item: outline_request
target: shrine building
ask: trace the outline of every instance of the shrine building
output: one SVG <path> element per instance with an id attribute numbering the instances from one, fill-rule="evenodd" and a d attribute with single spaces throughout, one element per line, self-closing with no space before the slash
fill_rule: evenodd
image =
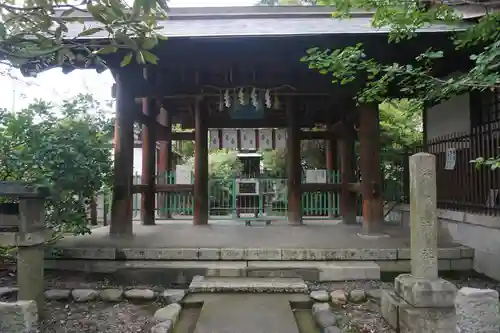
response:
<path id="1" fill-rule="evenodd" d="M 311 47 L 334 49 L 362 43 L 368 57 L 387 63 L 407 63 L 432 46 L 453 49 L 449 36 L 454 28 L 444 24 L 431 25 L 418 30 L 418 36 L 406 42 L 388 44 L 388 29 L 371 27 L 372 13 L 360 12 L 345 20 L 332 18 L 333 7 L 273 7 L 258 6 L 223 8 L 171 8 L 168 20 L 159 22 L 163 27 L 161 33 L 167 36 L 153 51 L 159 58 L 158 65 L 140 65 L 133 63 L 121 68 L 124 52 L 103 56 L 115 79 L 116 115 L 113 191 L 110 235 L 119 237 L 133 235 L 132 200 L 134 193 L 140 193 L 143 199 L 143 225 L 155 225 L 155 194 L 160 193 L 190 193 L 193 200 L 192 224 L 205 226 L 210 221 L 209 166 L 208 159 L 209 149 L 224 148 L 241 150 L 251 154 L 267 149 L 286 149 L 286 208 L 285 217 L 290 225 L 300 225 L 304 222 L 301 198 L 305 193 L 334 193 L 340 196 L 340 217 L 345 224 L 356 224 L 356 201 L 362 200 L 362 233 L 368 235 L 381 234 L 384 215 L 381 192 L 383 175 L 380 166 L 379 113 L 377 104 L 356 104 L 353 100 L 359 85 L 355 83 L 345 85 L 333 84 L 330 75 L 322 75 L 300 60 Z M 301 165 L 300 140 L 325 140 L 328 144 L 328 169 L 336 168 L 340 171 L 339 182 L 304 182 Z M 172 141 L 193 140 L 195 147 L 193 182 L 157 184 L 155 177 L 157 166 L 162 172 L 171 169 Z M 133 184 L 134 123 L 142 124 L 143 167 L 141 184 Z M 467 65 L 468 57 L 458 55 L 454 58 L 441 61 L 437 75 L 445 76 Z M 359 141 L 359 164 L 360 176 L 355 174 L 357 159 L 355 152 L 355 143 Z M 389 93 L 395 98 L 409 97 L 396 90 Z M 184 132 L 172 132 L 172 124 L 180 124 Z M 92 39 L 106 39 L 105 33 L 98 32 Z M 159 146 L 158 163 L 155 158 L 158 141 Z M 86 25 L 97 24 L 87 20 Z M 70 29 L 68 38 L 74 37 Z"/>

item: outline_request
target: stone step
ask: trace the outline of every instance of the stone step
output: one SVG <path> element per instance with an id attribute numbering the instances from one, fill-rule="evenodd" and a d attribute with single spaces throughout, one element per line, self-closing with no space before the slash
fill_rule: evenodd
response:
<path id="1" fill-rule="evenodd" d="M 194 276 L 199 275 L 210 277 L 245 277 L 280 278 L 301 278 L 305 280 L 326 281 L 369 280 L 380 280 L 380 268 L 378 264 L 372 261 L 277 261 L 126 261 L 96 260 L 46 260 L 46 267 L 50 269 L 81 271 L 92 273 L 122 273 L 131 272 L 135 274 L 151 272 L 160 272 L 173 281 L 179 283 L 184 283 L 191 280 Z"/>
<path id="2" fill-rule="evenodd" d="M 246 270 L 249 277 L 292 277 L 296 276 L 307 280 L 326 281 L 368 280 L 380 280 L 380 267 L 374 261 L 335 261 L 323 262 L 301 261 L 248 261 Z"/>
<path id="3" fill-rule="evenodd" d="M 189 287 L 189 293 L 226 292 L 231 292 L 266 293 L 308 293 L 308 288 L 304 280 L 297 278 L 250 278 L 246 277 L 238 278 L 210 277 L 196 276 L 192 281 Z"/>

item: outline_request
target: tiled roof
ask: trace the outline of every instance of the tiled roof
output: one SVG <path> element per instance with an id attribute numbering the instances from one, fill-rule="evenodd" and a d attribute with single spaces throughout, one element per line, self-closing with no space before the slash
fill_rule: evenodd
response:
<path id="1" fill-rule="evenodd" d="M 375 28 L 371 26 L 372 14 L 367 12 L 355 13 L 351 19 L 333 19 L 330 14 L 336 10 L 331 7 L 302 7 L 256 7 L 222 8 L 184 8 L 172 9 L 167 20 L 159 21 L 159 25 L 163 27 L 159 32 L 164 35 L 171 38 L 184 37 L 228 37 L 261 36 L 289 36 L 343 34 L 357 34 L 388 33 L 388 28 Z M 433 24 L 418 30 L 422 32 L 443 32 L 455 30 L 461 27 L 444 24 Z M 69 30 L 67 34 L 67 38 L 75 38 L 82 29 L 82 24 L 76 22 L 68 25 Z M 102 26 L 99 22 L 94 21 L 87 17 L 85 21 L 85 27 L 90 28 Z M 90 37 L 107 39 L 107 31 L 101 31 Z"/>

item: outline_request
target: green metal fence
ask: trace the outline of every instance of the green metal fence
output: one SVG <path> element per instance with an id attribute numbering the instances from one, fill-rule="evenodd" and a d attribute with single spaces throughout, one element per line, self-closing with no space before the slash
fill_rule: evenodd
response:
<path id="1" fill-rule="evenodd" d="M 209 213 L 211 219 L 243 219 L 247 220 L 256 219 L 278 220 L 286 218 L 288 208 L 287 187 L 287 178 L 255 178 L 253 183 L 240 182 L 237 178 L 210 178 L 209 183 Z M 156 217 L 161 219 L 176 218 L 174 219 L 192 218 L 194 201 L 193 194 L 189 193 L 157 193 L 156 198 Z M 307 192 L 302 194 L 302 214 L 308 218 L 330 218 L 339 216 L 339 209 L 340 197 L 338 193 Z M 169 172 L 164 175 L 157 176 L 157 184 L 175 184 L 175 172 Z M 141 194 L 134 194 L 133 201 L 134 218 L 140 220 Z M 327 183 L 337 184 L 341 181 L 339 172 L 333 171 L 327 175 Z M 140 175 L 134 175 L 134 184 L 141 184 L 141 179 Z M 256 195 L 251 195 L 246 191 L 251 187 L 250 192 Z"/>

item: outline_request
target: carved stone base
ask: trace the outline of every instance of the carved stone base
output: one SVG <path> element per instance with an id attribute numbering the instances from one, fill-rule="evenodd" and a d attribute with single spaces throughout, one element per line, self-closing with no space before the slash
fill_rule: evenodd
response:
<path id="1" fill-rule="evenodd" d="M 455 285 L 447 280 L 441 279 L 430 280 L 428 279 L 415 278 L 409 274 L 401 274 L 395 280 L 394 292 L 408 303 L 414 307 L 423 308 L 428 308 L 454 307 L 454 301 L 457 293 L 457 289 Z"/>
<path id="2" fill-rule="evenodd" d="M 397 331 L 403 333 L 455 333 L 456 329 L 456 319 L 454 307 L 428 308 L 419 307 L 421 308 L 414 307 L 401 298 L 393 291 L 387 291 L 382 291 L 381 310 L 383 318 Z"/>

